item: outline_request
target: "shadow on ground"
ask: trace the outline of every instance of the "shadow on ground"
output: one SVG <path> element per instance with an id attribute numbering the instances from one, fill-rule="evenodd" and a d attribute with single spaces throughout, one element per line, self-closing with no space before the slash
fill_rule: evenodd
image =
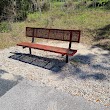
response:
<path id="1" fill-rule="evenodd" d="M 5 73 L 9 73 L 7 71 L 0 69 L 0 75 L 4 74 Z"/>
<path id="2" fill-rule="evenodd" d="M 110 52 L 110 24 L 106 25 L 105 26 L 98 29 L 90 30 L 92 29 L 86 29 L 88 34 L 90 35 L 93 41 L 93 45 L 94 43 L 93 47 L 96 46 L 106 50 L 109 50 Z"/>
<path id="3" fill-rule="evenodd" d="M 73 57 L 75 58 L 71 59 L 71 63 L 74 67 L 73 66 L 73 71 L 70 72 L 70 74 L 75 75 L 79 78 L 83 79 L 87 79 L 102 80 L 106 80 L 108 78 L 104 72 L 105 71 L 109 71 L 110 69 L 109 65 L 108 67 L 109 63 L 109 59 L 107 62 L 107 59 L 101 59 L 103 60 L 99 63 L 100 62 L 94 62 L 93 60 L 95 57 L 96 56 L 92 54 L 84 55 L 80 55 L 80 54 L 75 56 Z M 109 55 L 102 55 L 106 57 Z"/>
<path id="4" fill-rule="evenodd" d="M 109 24 L 104 27 L 98 29 L 94 31 L 96 31 L 96 36 L 94 37 L 94 41 L 98 41 L 98 43 L 93 46 L 97 46 L 100 47 L 104 49 L 110 50 L 110 24 Z"/>
<path id="5" fill-rule="evenodd" d="M 23 78 L 21 76 L 17 76 L 13 75 L 14 80 L 13 78 L 13 80 L 9 79 L 8 80 L 6 76 L 4 79 L 3 75 L 9 75 L 9 73 L 7 71 L 0 69 L 0 98 L 2 96 L 8 91 L 12 88 L 19 83 L 19 80 L 20 82 Z"/>
<path id="6" fill-rule="evenodd" d="M 58 72 L 62 70 L 60 69 L 66 64 L 65 61 L 51 58 L 49 58 L 38 56 L 28 54 L 20 53 L 12 53 L 15 54 L 9 57 L 10 58 L 21 61 L 22 62 L 26 63 L 40 67 L 50 70 L 54 72 Z"/>
<path id="7" fill-rule="evenodd" d="M 106 74 L 104 74 L 104 70 L 106 71 L 110 70 L 110 67 L 106 66 L 106 63 L 107 65 L 109 61 L 105 60 L 107 59 L 102 59 L 102 63 L 91 62 L 93 61 L 93 59 L 97 56 L 92 54 L 85 55 L 81 55 L 79 54 L 73 57 L 70 61 L 70 65 L 69 65 L 64 61 L 56 59 L 51 58 L 47 58 L 38 56 L 32 55 L 21 53 L 13 53 L 15 54 L 9 57 L 10 58 L 17 60 L 33 65 L 43 68 L 53 71 L 53 73 L 60 73 L 58 72 L 62 71 L 62 69 L 66 64 L 67 71 L 65 70 L 63 70 L 64 72 L 68 73 L 73 76 L 77 76 L 79 79 L 83 79 L 83 80 L 87 79 L 100 80 L 106 80 L 107 78 Z M 59 78 L 62 78 L 60 79 L 67 77 L 67 74 L 61 74 Z M 105 54 L 107 55 L 102 55 L 106 57 L 109 55 Z"/>
<path id="8" fill-rule="evenodd" d="M 106 38 L 110 38 L 110 24 L 109 24 L 104 27 L 98 29 L 97 31 L 97 35 L 95 39 L 96 40 L 98 40 Z"/>

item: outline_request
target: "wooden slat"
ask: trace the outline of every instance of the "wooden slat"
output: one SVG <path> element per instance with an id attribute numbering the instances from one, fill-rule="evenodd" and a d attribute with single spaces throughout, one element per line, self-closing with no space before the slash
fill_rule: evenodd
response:
<path id="1" fill-rule="evenodd" d="M 21 46 L 22 46 L 36 49 L 48 51 L 57 53 L 65 55 L 73 56 L 77 51 L 77 50 L 68 49 L 59 47 L 50 46 L 39 44 L 30 43 L 26 42 L 23 42 L 16 45 Z"/>

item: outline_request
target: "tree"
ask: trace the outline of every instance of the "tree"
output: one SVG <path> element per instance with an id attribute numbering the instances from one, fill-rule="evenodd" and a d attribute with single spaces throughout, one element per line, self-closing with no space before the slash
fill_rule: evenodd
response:
<path id="1" fill-rule="evenodd" d="M 27 14 L 28 10 L 29 12 L 29 7 L 31 3 L 30 0 L 10 0 L 6 1 L 8 0 L 2 0 L 4 1 L 0 1 L 0 16 L 1 20 L 9 20 L 9 21 L 24 20 L 26 18 Z"/>

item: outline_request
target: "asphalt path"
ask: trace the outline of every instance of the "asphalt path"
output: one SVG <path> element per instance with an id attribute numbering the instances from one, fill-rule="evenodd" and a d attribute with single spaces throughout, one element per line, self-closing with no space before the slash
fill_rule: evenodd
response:
<path id="1" fill-rule="evenodd" d="M 44 84 L 36 81 L 28 80 L 25 79 L 16 85 L 6 93 L 0 98 L 0 110 L 110 110 L 110 108 L 107 108 L 99 103 L 95 103 L 85 100 L 83 97 L 79 96 L 73 96 L 63 91 L 61 91 L 51 87 L 48 87 Z"/>

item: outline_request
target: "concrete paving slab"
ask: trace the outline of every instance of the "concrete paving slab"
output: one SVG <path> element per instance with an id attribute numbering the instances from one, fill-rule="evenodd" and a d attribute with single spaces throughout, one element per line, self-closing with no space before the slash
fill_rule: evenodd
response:
<path id="1" fill-rule="evenodd" d="M 82 97 L 77 96 L 73 96 L 69 94 L 56 89 L 51 87 L 48 87 L 41 83 L 36 81 L 26 80 L 24 80 L 18 84 L 11 89 L 4 95 L 0 98 L 0 110 L 109 110 L 110 108 L 107 108 L 99 103 L 94 103 L 86 100 Z"/>

